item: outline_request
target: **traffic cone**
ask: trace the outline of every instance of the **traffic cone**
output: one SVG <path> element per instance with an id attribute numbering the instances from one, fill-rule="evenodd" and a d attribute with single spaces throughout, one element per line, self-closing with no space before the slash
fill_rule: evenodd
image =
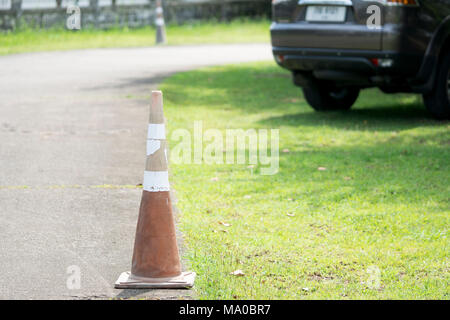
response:
<path id="1" fill-rule="evenodd" d="M 196 274 L 192 272 L 181 272 L 181 267 L 177 244 L 170 197 L 170 190 L 168 178 L 168 166 L 162 96 L 161 91 L 152 91 L 147 142 L 147 155 L 146 168 L 144 173 L 143 190 L 136 232 L 132 261 L 131 272 L 122 272 L 115 284 L 115 288 L 187 288 L 193 286 Z"/>
<path id="2" fill-rule="evenodd" d="M 166 38 L 165 25 L 163 11 L 162 4 L 161 0 L 157 0 L 156 3 L 156 16 L 155 20 L 156 28 L 156 44 L 165 44 L 166 42 Z"/>

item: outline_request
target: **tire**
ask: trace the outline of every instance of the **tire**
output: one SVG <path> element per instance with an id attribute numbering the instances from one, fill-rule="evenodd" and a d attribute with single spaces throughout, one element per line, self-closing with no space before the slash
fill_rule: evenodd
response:
<path id="1" fill-rule="evenodd" d="M 423 95 L 424 102 L 427 109 L 436 119 L 443 120 L 450 119 L 450 55 L 448 51 L 444 53 L 443 59 L 440 62 L 433 90 L 428 94 Z"/>
<path id="2" fill-rule="evenodd" d="M 303 88 L 304 96 L 306 100 L 314 110 L 319 111 L 331 111 L 346 110 L 350 109 L 357 99 L 359 95 L 360 89 L 353 87 L 346 87 L 338 88 L 332 85 L 318 82 L 310 86 Z"/>

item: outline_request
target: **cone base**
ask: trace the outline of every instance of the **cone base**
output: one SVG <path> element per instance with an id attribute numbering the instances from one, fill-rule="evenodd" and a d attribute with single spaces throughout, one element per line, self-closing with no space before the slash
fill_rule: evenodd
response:
<path id="1" fill-rule="evenodd" d="M 175 277 L 165 278 L 150 278 L 138 277 L 134 276 L 129 272 L 123 272 L 115 283 L 115 288 L 120 289 L 172 289 L 189 288 L 193 287 L 196 273 L 192 272 L 184 272 L 180 275 Z"/>

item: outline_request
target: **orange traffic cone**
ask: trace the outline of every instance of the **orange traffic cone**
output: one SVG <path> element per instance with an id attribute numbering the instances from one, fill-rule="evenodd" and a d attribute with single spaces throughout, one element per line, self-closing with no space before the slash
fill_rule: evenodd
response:
<path id="1" fill-rule="evenodd" d="M 181 272 L 181 267 L 177 244 L 170 197 L 170 190 L 168 178 L 168 167 L 163 109 L 162 95 L 161 91 L 152 91 L 147 142 L 147 158 L 139 216 L 137 225 L 131 272 L 125 272 L 121 274 L 115 284 L 115 288 L 185 288 L 193 286 L 196 274 L 192 272 Z"/>

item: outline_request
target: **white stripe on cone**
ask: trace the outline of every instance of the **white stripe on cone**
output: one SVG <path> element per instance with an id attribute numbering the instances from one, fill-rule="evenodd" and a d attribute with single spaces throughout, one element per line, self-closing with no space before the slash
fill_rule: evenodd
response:
<path id="1" fill-rule="evenodd" d="M 165 124 L 149 124 L 148 127 L 148 134 L 147 139 L 165 139 Z"/>
<path id="2" fill-rule="evenodd" d="M 150 192 L 170 191 L 169 181 L 168 176 L 168 171 L 144 171 L 143 191 L 144 190 Z"/>
<path id="3" fill-rule="evenodd" d="M 154 153 L 158 150 L 160 149 L 161 145 L 161 141 L 159 140 L 158 140 L 151 139 L 147 140 L 147 156 L 148 156 Z"/>

